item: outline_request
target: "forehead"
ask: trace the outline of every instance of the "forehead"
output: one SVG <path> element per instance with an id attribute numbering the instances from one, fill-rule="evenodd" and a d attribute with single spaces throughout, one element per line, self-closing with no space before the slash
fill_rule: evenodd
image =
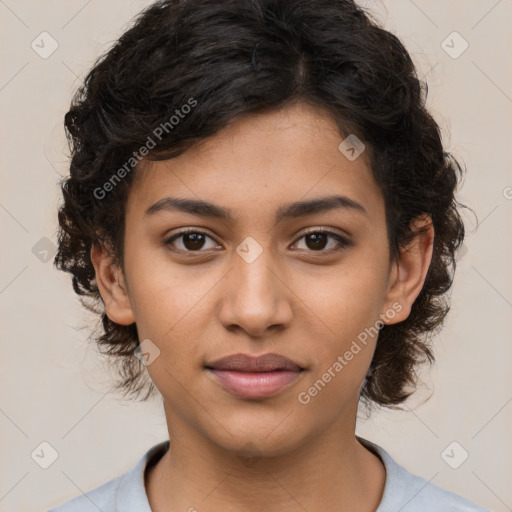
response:
<path id="1" fill-rule="evenodd" d="M 334 121 L 325 111 L 303 104 L 295 104 L 269 113 L 246 114 L 236 119 L 213 136 L 203 140 L 178 157 L 162 161 L 144 161 L 136 171 L 137 176 L 128 199 L 128 209 L 137 210 L 139 218 L 156 202 L 167 196 L 202 200 L 219 205 L 242 216 L 260 215 L 271 210 L 278 211 L 283 204 L 333 195 L 342 195 L 361 204 L 370 216 L 382 214 L 383 202 L 381 192 L 374 180 L 368 163 L 368 155 L 365 151 L 353 160 L 338 148 L 345 138 Z"/>

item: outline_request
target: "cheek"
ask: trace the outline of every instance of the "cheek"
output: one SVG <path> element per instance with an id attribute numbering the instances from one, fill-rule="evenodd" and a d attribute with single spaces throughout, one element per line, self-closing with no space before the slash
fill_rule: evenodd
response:
<path id="1" fill-rule="evenodd" d="M 170 372 L 179 382 L 183 382 L 183 376 L 195 371 L 193 364 L 200 365 L 205 334 L 212 317 L 211 303 L 218 277 L 214 272 L 200 272 L 192 265 L 188 266 L 172 264 L 162 248 L 162 253 L 155 251 L 151 254 L 141 252 L 132 254 L 131 259 L 126 261 L 126 266 L 130 273 L 128 277 L 130 284 L 130 297 L 135 313 L 135 318 L 140 341 L 148 339 L 155 344 L 159 352 L 158 363 L 147 368 L 152 379 L 158 387 L 161 380 L 167 388 L 177 383 L 165 373 Z"/>
<path id="2" fill-rule="evenodd" d="M 335 417 L 347 403 L 356 403 L 360 388 L 371 362 L 374 353 L 379 331 L 378 321 L 382 302 L 376 289 L 377 276 L 367 273 L 364 279 L 342 279 L 330 281 L 333 285 L 327 297 L 323 295 L 321 304 L 317 303 L 320 319 L 315 321 L 317 342 L 314 347 L 314 364 L 310 375 L 301 388 L 297 397 L 299 403 L 312 408 L 308 412 L 325 416 L 325 410 L 330 410 L 329 417 Z"/>
<path id="3" fill-rule="evenodd" d="M 330 332 L 340 334 L 345 338 L 349 335 L 353 336 L 360 330 L 374 323 L 378 318 L 385 300 L 386 278 L 384 265 L 370 261 L 366 262 L 361 258 L 354 258 L 354 264 L 349 263 L 336 269 L 332 269 L 321 279 L 309 279 L 302 286 L 304 299 L 311 307 Z"/>
<path id="4" fill-rule="evenodd" d="M 128 250 L 125 262 L 128 280 L 130 284 L 130 301 L 134 310 L 139 336 L 152 337 L 163 340 L 172 333 L 183 328 L 182 324 L 189 313 L 201 308 L 201 299 L 212 286 L 207 274 L 202 275 L 195 270 L 193 266 L 178 266 L 172 263 L 164 248 L 157 248 L 149 250 L 143 250 L 135 247 L 132 251 Z"/>
<path id="5" fill-rule="evenodd" d="M 315 314 L 308 314 L 309 321 L 314 322 L 316 333 L 310 331 L 312 336 L 317 339 L 315 346 L 315 357 L 317 364 L 314 370 L 314 378 L 332 382 L 328 387 L 336 388 L 348 386 L 348 390 L 353 390 L 364 377 L 371 361 L 378 337 L 379 329 L 378 323 L 385 299 L 386 274 L 385 261 L 370 257 L 365 258 L 359 255 L 345 267 L 329 273 L 328 278 L 310 281 L 304 301 Z M 330 370 L 330 375 L 321 376 Z"/>

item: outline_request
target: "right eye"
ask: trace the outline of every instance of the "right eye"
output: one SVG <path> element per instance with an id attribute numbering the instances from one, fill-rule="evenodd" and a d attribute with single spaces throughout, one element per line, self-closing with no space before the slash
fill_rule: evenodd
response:
<path id="1" fill-rule="evenodd" d="M 208 238 L 213 241 L 213 238 L 206 233 L 198 230 L 187 229 L 175 234 L 164 241 L 164 245 L 176 247 L 175 242 L 176 240 L 183 239 L 180 243 L 182 247 L 178 247 L 178 251 L 185 252 L 206 252 L 200 249 L 204 248 L 205 240 Z M 217 244 L 207 249 L 212 249 L 219 246 Z"/>

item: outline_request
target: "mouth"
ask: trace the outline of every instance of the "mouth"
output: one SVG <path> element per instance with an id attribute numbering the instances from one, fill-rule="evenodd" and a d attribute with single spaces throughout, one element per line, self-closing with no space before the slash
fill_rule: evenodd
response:
<path id="1" fill-rule="evenodd" d="M 259 357 L 255 357 L 244 354 L 234 354 L 204 366 L 208 373 L 223 389 L 238 397 L 248 399 L 259 399 L 271 397 L 283 391 L 295 383 L 306 369 L 289 359 L 277 354 L 268 354 Z"/>

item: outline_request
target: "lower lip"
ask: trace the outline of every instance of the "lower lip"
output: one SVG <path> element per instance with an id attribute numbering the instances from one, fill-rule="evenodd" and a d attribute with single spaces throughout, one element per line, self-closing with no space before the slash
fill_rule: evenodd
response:
<path id="1" fill-rule="evenodd" d="M 286 371 L 288 370 L 265 372 L 248 372 L 208 369 L 208 371 L 224 389 L 241 398 L 250 398 L 254 399 L 265 398 L 275 395 L 293 384 L 304 371 Z"/>

